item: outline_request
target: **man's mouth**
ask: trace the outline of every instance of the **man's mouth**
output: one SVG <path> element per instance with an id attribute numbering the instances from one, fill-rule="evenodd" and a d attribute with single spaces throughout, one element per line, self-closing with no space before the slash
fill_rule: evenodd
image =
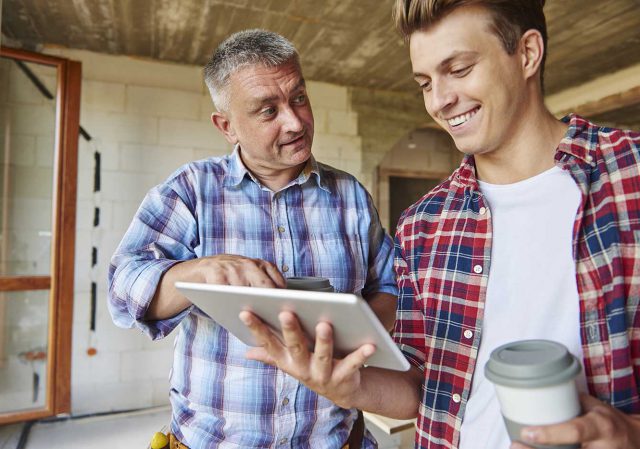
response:
<path id="1" fill-rule="evenodd" d="M 452 127 L 460 126 L 461 125 L 465 123 L 469 120 L 477 113 L 480 108 L 479 106 L 472 110 L 463 114 L 447 119 L 447 123 Z"/>
<path id="2" fill-rule="evenodd" d="M 304 133 L 288 141 L 281 143 L 281 146 L 287 145 L 294 144 L 298 142 L 303 138 L 305 134 Z"/>

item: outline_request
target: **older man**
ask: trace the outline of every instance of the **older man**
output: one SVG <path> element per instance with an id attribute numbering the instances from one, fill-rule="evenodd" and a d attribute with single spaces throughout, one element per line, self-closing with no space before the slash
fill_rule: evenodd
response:
<path id="1" fill-rule="evenodd" d="M 137 327 L 154 339 L 163 338 L 180 325 L 176 343 L 170 393 L 173 410 L 171 432 L 184 448 L 342 448 L 348 441 L 351 447 L 376 447 L 369 433 L 351 433 L 357 414 L 356 410 L 340 408 L 277 369 L 244 357 L 247 347 L 195 307 L 173 287 L 176 280 L 267 287 L 284 287 L 286 276 L 321 276 L 329 278 L 336 291 L 361 293 L 388 328 L 394 321 L 397 290 L 392 269 L 392 242 L 383 230 L 369 195 L 354 177 L 316 161 L 311 154 L 314 125 L 312 112 L 295 48 L 284 37 L 260 29 L 233 34 L 218 47 L 205 69 L 205 79 L 218 112 L 212 114 L 212 122 L 235 148 L 231 155 L 189 163 L 148 193 L 112 260 L 109 276 L 109 305 L 115 324 L 124 327 Z"/>

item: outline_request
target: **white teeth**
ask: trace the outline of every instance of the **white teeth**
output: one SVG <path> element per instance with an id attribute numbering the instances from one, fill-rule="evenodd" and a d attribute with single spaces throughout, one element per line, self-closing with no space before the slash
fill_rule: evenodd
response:
<path id="1" fill-rule="evenodd" d="M 447 120 L 450 126 L 457 126 L 464 123 L 469 120 L 472 116 L 476 114 L 477 110 L 478 109 L 474 109 L 474 110 L 465 114 L 460 115 Z"/>

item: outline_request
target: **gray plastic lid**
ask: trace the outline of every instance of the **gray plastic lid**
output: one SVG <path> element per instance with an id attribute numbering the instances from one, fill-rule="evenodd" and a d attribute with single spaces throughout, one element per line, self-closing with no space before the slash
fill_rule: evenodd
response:
<path id="1" fill-rule="evenodd" d="M 321 277 L 303 276 L 297 277 L 291 277 L 286 279 L 287 285 L 287 289 L 301 290 L 320 291 L 334 291 L 328 278 Z"/>
<path id="2" fill-rule="evenodd" d="M 485 366 L 485 376 L 494 383 L 503 386 L 523 388 L 537 388 L 561 384 L 575 377 L 581 370 L 580 364 L 576 357 L 571 354 L 564 345 L 553 341 L 543 340 L 526 340 L 509 343 L 496 348 L 491 354 L 489 360 Z"/>

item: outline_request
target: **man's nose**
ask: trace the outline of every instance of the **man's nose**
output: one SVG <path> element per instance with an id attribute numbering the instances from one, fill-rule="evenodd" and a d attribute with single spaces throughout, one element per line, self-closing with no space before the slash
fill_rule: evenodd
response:
<path id="1" fill-rule="evenodd" d="M 281 114 L 281 118 L 283 126 L 285 132 L 297 133 L 302 131 L 304 127 L 303 123 L 295 109 L 291 107 L 287 107 L 282 110 Z"/>
<path id="2" fill-rule="evenodd" d="M 434 82 L 432 85 L 432 89 L 430 95 L 430 109 L 434 115 L 445 111 L 457 101 L 457 95 L 448 83 L 442 82 Z"/>

